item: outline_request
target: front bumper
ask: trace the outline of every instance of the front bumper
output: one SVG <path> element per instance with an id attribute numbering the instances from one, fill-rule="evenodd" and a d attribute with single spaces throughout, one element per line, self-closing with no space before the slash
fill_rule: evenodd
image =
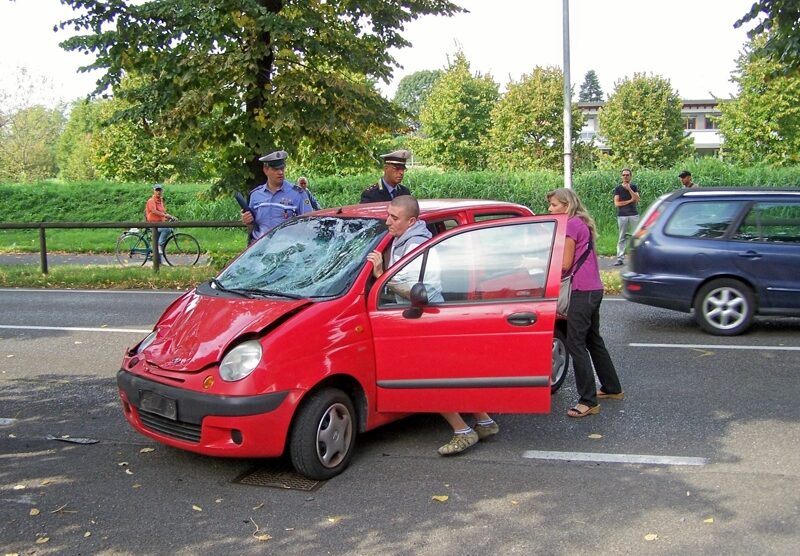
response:
<path id="1" fill-rule="evenodd" d="M 249 396 L 219 396 L 175 387 L 141 377 L 122 369 L 117 372 L 117 382 L 126 418 L 136 430 L 163 443 L 179 448 L 208 455 L 238 457 L 274 457 L 282 454 L 293 411 L 299 395 L 285 391 Z"/>

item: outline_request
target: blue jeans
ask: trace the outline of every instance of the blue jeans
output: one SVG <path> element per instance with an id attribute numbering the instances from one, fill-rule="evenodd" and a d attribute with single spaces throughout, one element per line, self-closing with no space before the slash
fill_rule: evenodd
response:
<path id="1" fill-rule="evenodd" d="M 591 407 L 597 405 L 597 391 L 594 374 L 596 373 L 603 391 L 607 393 L 618 393 L 622 390 L 616 370 L 599 331 L 600 307 L 603 296 L 603 290 L 587 291 L 578 291 L 572 290 L 567 318 L 567 329 L 566 346 L 572 358 L 577 390 L 580 397 L 579 402 Z"/>
<path id="2" fill-rule="evenodd" d="M 618 216 L 617 218 L 619 233 L 617 245 L 617 250 L 616 254 L 618 259 L 623 260 L 628 240 L 638 224 L 639 219 L 639 215 L 638 215 L 622 216 Z"/>
<path id="3" fill-rule="evenodd" d="M 168 237 L 172 234 L 173 230 L 172 228 L 159 228 L 159 233 L 158 244 L 163 248 L 166 242 Z"/>

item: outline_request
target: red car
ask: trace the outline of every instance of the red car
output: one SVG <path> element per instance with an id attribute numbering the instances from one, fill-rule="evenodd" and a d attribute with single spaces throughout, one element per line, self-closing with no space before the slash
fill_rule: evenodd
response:
<path id="1" fill-rule="evenodd" d="M 563 323 L 556 316 L 566 219 L 564 215 L 533 216 L 529 208 L 509 203 L 478 200 L 420 200 L 421 214 L 434 236 L 375 279 L 366 256 L 372 249 L 387 253 L 391 239 L 385 226 L 386 202 L 322 210 L 286 221 L 246 250 L 215 278 L 182 295 L 165 311 L 150 334 L 126 353 L 117 377 L 125 417 L 137 431 L 167 445 L 212 456 L 277 457 L 288 451 L 296 471 L 315 479 L 327 479 L 341 472 L 351 460 L 357 435 L 413 412 L 474 411 L 539 414 L 550 410 L 550 393 L 562 382 L 567 363 L 563 343 Z M 415 281 L 410 300 L 398 297 L 385 286 L 401 271 Z M 440 288 L 442 302 L 428 303 L 426 287 Z"/>

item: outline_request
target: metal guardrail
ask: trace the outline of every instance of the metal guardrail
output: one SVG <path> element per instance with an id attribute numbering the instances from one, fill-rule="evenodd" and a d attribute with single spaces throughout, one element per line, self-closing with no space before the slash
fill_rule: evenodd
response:
<path id="1" fill-rule="evenodd" d="M 151 245 L 158 245 L 158 235 L 157 228 L 167 226 L 173 228 L 210 227 L 247 227 L 240 221 L 173 221 L 169 222 L 100 222 L 96 223 L 78 222 L 50 222 L 28 223 L 0 223 L 0 230 L 7 229 L 39 229 L 39 240 L 41 273 L 48 274 L 48 266 L 46 242 L 46 229 L 92 229 L 121 228 L 125 230 L 132 228 L 151 228 Z M 158 273 L 160 266 L 160 257 L 157 249 L 153 249 L 153 271 Z"/>

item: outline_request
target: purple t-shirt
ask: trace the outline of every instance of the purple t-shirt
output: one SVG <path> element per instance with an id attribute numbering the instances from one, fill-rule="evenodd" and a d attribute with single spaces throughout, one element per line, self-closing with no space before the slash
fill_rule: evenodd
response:
<path id="1" fill-rule="evenodd" d="M 603 285 L 600 277 L 596 252 L 593 250 L 586 258 L 578 271 L 574 273 L 572 284 L 572 290 L 583 291 L 603 290 Z M 579 217 L 575 216 L 568 219 L 566 231 L 566 236 L 574 240 L 576 244 L 573 262 L 573 267 L 569 270 L 572 272 L 576 263 L 586 250 L 592 234 L 587 226 Z"/>

